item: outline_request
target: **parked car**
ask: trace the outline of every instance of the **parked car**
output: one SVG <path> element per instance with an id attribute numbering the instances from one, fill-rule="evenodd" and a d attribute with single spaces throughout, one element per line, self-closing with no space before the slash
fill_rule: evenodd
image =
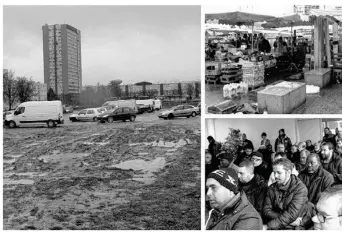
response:
<path id="1" fill-rule="evenodd" d="M 135 111 L 132 108 L 128 107 L 118 107 L 111 111 L 108 111 L 98 116 L 98 120 L 101 122 L 105 122 L 106 121 L 110 123 L 112 123 L 115 121 L 120 121 L 118 120 L 127 121 L 125 120 L 135 121 L 136 115 Z"/>
<path id="2" fill-rule="evenodd" d="M 104 107 L 99 107 L 101 108 L 96 108 L 102 113 L 103 113 L 107 111 L 108 110 Z"/>
<path id="3" fill-rule="evenodd" d="M 164 111 L 158 115 L 159 118 L 170 119 L 172 119 L 176 117 L 186 117 L 188 118 L 192 116 L 192 117 L 196 117 L 196 116 L 199 111 L 198 107 L 195 107 L 191 105 L 178 105 L 168 110 Z"/>
<path id="4" fill-rule="evenodd" d="M 78 114 L 73 114 L 69 116 L 70 121 L 74 122 L 77 121 L 97 121 L 98 117 L 102 112 L 96 108 L 87 108 L 89 109 L 85 109 L 81 110 Z"/>
<path id="5" fill-rule="evenodd" d="M 13 113 L 15 111 L 13 110 L 11 111 L 7 111 L 3 112 L 3 120 L 5 120 L 7 115 L 9 115 Z"/>
<path id="6" fill-rule="evenodd" d="M 5 126 L 9 126 L 10 128 L 14 128 L 21 125 L 35 123 L 46 123 L 49 128 L 57 126 L 57 124 L 64 124 L 63 111 L 62 101 L 27 101 L 29 102 L 24 102 L 19 105 L 16 109 L 13 114 L 7 115 L 4 122 Z"/>
<path id="7" fill-rule="evenodd" d="M 63 113 L 72 113 L 73 111 L 73 107 L 71 106 L 67 106 L 63 105 Z"/>

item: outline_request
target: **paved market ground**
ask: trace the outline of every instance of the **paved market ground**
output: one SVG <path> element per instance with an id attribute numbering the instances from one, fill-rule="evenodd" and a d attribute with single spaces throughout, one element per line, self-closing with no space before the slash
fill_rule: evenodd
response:
<path id="1" fill-rule="evenodd" d="M 334 84 L 329 86 L 322 89 L 320 93 L 321 94 L 307 95 L 306 103 L 294 110 L 291 114 L 342 114 L 342 84 Z M 210 84 L 205 84 L 205 100 L 206 108 L 211 105 L 217 104 L 225 100 L 223 97 L 223 85 L 221 84 L 214 85 Z M 287 73 L 283 73 L 270 78 L 266 81 L 266 85 L 280 80 L 284 80 L 288 81 L 290 80 L 285 79 L 292 74 Z M 233 100 L 238 104 L 249 102 L 248 97 L 245 99 Z M 304 79 L 295 80 L 299 82 L 304 82 Z"/>
<path id="2" fill-rule="evenodd" d="M 156 113 L 139 115 L 135 122 L 118 122 L 112 123 L 82 122 L 72 123 L 68 121 L 64 125 L 50 129 L 45 126 L 29 126 L 13 129 L 4 129 L 4 147 L 3 222 L 4 229 L 21 229 L 106 230 L 140 229 L 149 230 L 200 230 L 200 122 L 200 117 L 169 120 L 159 120 Z"/>

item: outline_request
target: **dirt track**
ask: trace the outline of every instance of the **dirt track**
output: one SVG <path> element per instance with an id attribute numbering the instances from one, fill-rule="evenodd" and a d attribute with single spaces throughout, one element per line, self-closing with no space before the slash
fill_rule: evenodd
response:
<path id="1" fill-rule="evenodd" d="M 57 128 L 35 127 L 11 129 L 4 129 L 4 229 L 91 229 L 95 230 L 144 229 L 152 230 L 200 229 L 200 117 L 186 119 L 158 120 L 157 113 L 138 116 L 136 122 L 123 122 L 100 124 L 93 122 L 67 123 Z"/>

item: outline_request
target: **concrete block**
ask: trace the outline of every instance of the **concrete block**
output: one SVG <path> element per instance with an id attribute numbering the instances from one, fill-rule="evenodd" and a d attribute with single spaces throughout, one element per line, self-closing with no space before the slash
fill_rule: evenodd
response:
<path id="1" fill-rule="evenodd" d="M 271 114 L 286 114 L 290 113 L 295 109 L 301 105 L 306 102 L 306 84 L 304 83 L 283 81 L 283 82 L 277 84 L 269 87 L 257 92 L 258 103 L 258 107 L 261 112 L 265 110 Z"/>
<path id="2" fill-rule="evenodd" d="M 311 85 L 319 86 L 321 88 L 325 87 L 327 85 L 331 82 L 331 71 L 330 69 L 322 68 L 317 68 L 319 69 L 314 69 L 307 72 L 305 72 L 304 77 L 305 75 L 305 80 L 306 84 Z"/>

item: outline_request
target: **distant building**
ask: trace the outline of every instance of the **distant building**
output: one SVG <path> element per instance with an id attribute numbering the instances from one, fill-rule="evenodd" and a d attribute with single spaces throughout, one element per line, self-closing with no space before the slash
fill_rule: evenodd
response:
<path id="1" fill-rule="evenodd" d="M 35 92 L 34 96 L 32 100 L 39 101 L 47 101 L 47 84 L 42 83 L 38 82 L 36 82 L 35 85 Z"/>
<path id="2" fill-rule="evenodd" d="M 324 8 L 319 5 L 294 5 L 294 13 L 296 14 L 305 15 L 309 15 L 312 8 L 313 9 L 322 9 Z"/>
<path id="3" fill-rule="evenodd" d="M 81 53 L 81 32 L 77 29 L 67 24 L 61 24 L 49 25 L 45 24 L 42 28 L 43 32 L 43 44 L 44 66 L 44 82 L 47 86 L 47 89 L 52 88 L 57 95 L 62 99 L 67 95 L 69 100 L 74 101 L 78 101 L 82 88 L 82 76 Z"/>

